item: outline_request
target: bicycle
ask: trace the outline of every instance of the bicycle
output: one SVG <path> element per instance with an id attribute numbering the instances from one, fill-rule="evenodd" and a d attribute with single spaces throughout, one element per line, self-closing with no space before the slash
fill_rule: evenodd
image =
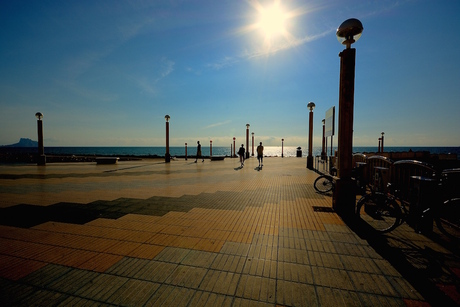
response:
<path id="1" fill-rule="evenodd" d="M 376 172 L 374 176 L 374 187 L 370 186 L 370 192 L 363 195 L 356 204 L 356 213 L 357 217 L 365 222 L 376 230 L 383 233 L 392 231 L 402 223 L 403 215 L 401 208 L 393 195 L 383 192 L 383 184 L 382 173 L 385 168 L 376 167 Z"/>
<path id="2" fill-rule="evenodd" d="M 335 186 L 333 176 L 325 174 L 323 174 L 315 179 L 314 183 L 314 187 L 317 192 L 323 194 L 329 193 L 335 189 Z M 365 181 L 363 180 L 363 176 L 362 167 L 355 167 L 352 171 L 352 177 L 355 178 L 357 186 L 356 185 L 357 190 L 356 190 L 359 194 L 363 190 L 365 190 Z M 331 172 L 336 173 L 337 171 L 334 167 Z"/>
<path id="3" fill-rule="evenodd" d="M 375 175 L 378 188 L 371 188 L 370 193 L 365 194 L 358 202 L 356 208 L 356 216 L 365 222 L 377 231 L 383 233 L 390 232 L 410 219 L 410 204 L 400 200 L 398 196 L 400 191 L 395 189 L 390 193 L 382 192 L 381 170 L 378 170 Z M 421 220 L 427 219 L 434 220 L 439 230 L 452 239 L 456 240 L 460 239 L 460 198 L 452 198 L 445 201 L 435 202 L 433 206 L 427 208 L 421 212 L 418 218 Z M 391 183 L 387 188 L 392 189 Z"/>

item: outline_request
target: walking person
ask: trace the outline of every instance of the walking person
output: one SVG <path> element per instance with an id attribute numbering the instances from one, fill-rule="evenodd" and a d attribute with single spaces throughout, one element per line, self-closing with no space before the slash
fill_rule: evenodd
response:
<path id="1" fill-rule="evenodd" d="M 197 141 L 197 151 L 195 163 L 197 163 L 198 158 L 201 158 L 202 156 L 201 145 L 199 141 Z M 204 158 L 202 158 L 202 162 L 204 162 Z"/>
<path id="2" fill-rule="evenodd" d="M 260 142 L 259 146 L 257 148 L 257 158 L 259 162 L 259 167 L 262 167 L 263 165 L 263 152 L 264 148 L 262 144 L 262 142 Z"/>
<path id="3" fill-rule="evenodd" d="M 244 159 L 245 151 L 244 146 L 242 143 L 241 146 L 238 151 L 238 154 L 240 158 L 241 167 L 245 166 L 244 165 Z"/>

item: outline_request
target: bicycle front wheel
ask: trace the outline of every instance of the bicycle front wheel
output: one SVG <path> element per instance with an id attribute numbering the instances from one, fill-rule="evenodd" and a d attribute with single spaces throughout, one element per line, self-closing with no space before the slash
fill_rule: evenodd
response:
<path id="1" fill-rule="evenodd" d="M 326 193 L 330 192 L 333 188 L 333 181 L 332 177 L 325 175 L 320 175 L 314 182 L 314 187 L 317 192 L 322 193 Z"/>
<path id="2" fill-rule="evenodd" d="M 401 209 L 394 199 L 388 198 L 384 193 L 375 193 L 371 194 L 366 194 L 358 201 L 356 211 L 357 216 L 373 228 L 380 232 L 388 232 L 393 230 L 400 225 L 402 218 L 402 214 Z"/>
<path id="3" fill-rule="evenodd" d="M 452 238 L 456 239 L 460 239 L 460 198 L 455 198 L 447 201 L 443 203 L 440 207 L 436 216 L 436 223 L 438 227 L 443 233 Z"/>

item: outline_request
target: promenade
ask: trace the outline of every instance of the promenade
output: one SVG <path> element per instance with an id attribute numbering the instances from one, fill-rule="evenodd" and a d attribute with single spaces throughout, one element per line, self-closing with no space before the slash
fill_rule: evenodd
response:
<path id="1" fill-rule="evenodd" d="M 257 159 L 251 157 L 241 169 L 238 159 L 198 162 L 181 159 L 166 163 L 159 159 L 122 162 L 112 165 L 98 165 L 94 163 L 55 163 L 40 167 L 33 165 L 0 165 L 0 306 L 70 306 L 74 305 L 163 306 L 444 306 L 459 304 L 460 262 L 458 247 L 438 234 L 428 237 L 417 233 L 405 224 L 386 236 L 376 236 L 346 223 L 331 209 L 332 196 L 317 194 L 312 186 L 317 174 L 307 169 L 305 158 L 265 158 L 263 170 L 258 169 Z"/>

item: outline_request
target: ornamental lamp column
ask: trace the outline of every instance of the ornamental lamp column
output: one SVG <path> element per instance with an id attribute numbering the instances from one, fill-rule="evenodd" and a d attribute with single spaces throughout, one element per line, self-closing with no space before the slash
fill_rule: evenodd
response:
<path id="1" fill-rule="evenodd" d="M 46 165 L 46 157 L 44 153 L 43 131 L 43 123 L 42 121 L 43 115 L 41 112 L 37 112 L 35 115 L 37 119 L 37 123 L 38 143 L 38 156 L 37 165 Z"/>
<path id="2" fill-rule="evenodd" d="M 325 144 L 326 140 L 325 133 L 325 119 L 323 119 L 322 122 L 322 147 L 321 156 L 321 160 L 326 160 L 326 149 Z"/>
<path id="3" fill-rule="evenodd" d="M 212 140 L 210 140 L 210 158 L 212 158 Z"/>
<path id="4" fill-rule="evenodd" d="M 313 139 L 313 111 L 315 107 L 315 103 L 311 102 L 309 102 L 307 106 L 310 111 L 309 114 L 309 138 L 308 149 L 307 164 L 307 168 L 311 170 L 313 169 L 313 165 L 312 146 L 313 142 L 312 137 Z"/>
<path id="5" fill-rule="evenodd" d="M 169 143 L 169 121 L 170 117 L 169 115 L 165 115 L 166 125 L 166 149 L 165 158 L 165 162 L 168 163 L 170 162 L 170 158 Z"/>
<path id="6" fill-rule="evenodd" d="M 281 139 L 282 143 L 282 152 L 281 156 L 283 159 L 284 155 L 284 139 L 285 138 Z"/>
<path id="7" fill-rule="evenodd" d="M 254 132 L 252 132 L 252 154 L 250 155 L 254 156 Z"/>
<path id="8" fill-rule="evenodd" d="M 352 18 L 345 21 L 340 25 L 336 32 L 337 38 L 346 48 L 339 54 L 340 60 L 339 110 L 338 147 L 338 161 L 337 166 L 338 172 L 335 181 L 335 187 L 333 195 L 333 209 L 345 218 L 354 216 L 356 200 L 355 187 L 354 181 L 351 177 L 352 170 L 353 136 L 354 91 L 356 50 L 350 46 L 359 39 L 363 31 L 362 23 L 357 19 Z"/>
<path id="9" fill-rule="evenodd" d="M 189 160 L 187 158 L 187 143 L 185 143 L 185 160 Z"/>
<path id="10" fill-rule="evenodd" d="M 384 132 L 381 132 L 381 151 L 383 154 L 384 150 Z"/>
<path id="11" fill-rule="evenodd" d="M 249 157 L 249 130 L 250 124 L 246 124 L 246 151 L 245 158 L 248 159 Z"/>
<path id="12" fill-rule="evenodd" d="M 235 153 L 235 143 L 236 137 L 233 137 L 233 154 L 232 158 L 234 158 L 236 156 Z"/>

